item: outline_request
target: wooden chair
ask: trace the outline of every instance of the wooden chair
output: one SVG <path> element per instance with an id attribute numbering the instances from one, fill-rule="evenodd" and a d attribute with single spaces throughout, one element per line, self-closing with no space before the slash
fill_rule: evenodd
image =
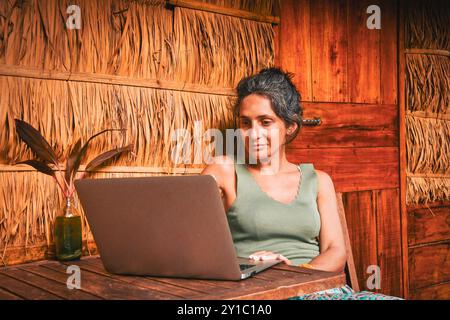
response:
<path id="1" fill-rule="evenodd" d="M 351 286 L 354 291 L 358 292 L 360 291 L 357 277 L 355 265 L 352 252 L 350 240 L 347 226 L 345 214 L 342 197 L 342 193 L 336 192 L 336 196 L 338 211 L 343 232 L 344 236 L 345 243 L 347 256 L 347 261 L 345 271 L 347 279 L 347 283 Z"/>

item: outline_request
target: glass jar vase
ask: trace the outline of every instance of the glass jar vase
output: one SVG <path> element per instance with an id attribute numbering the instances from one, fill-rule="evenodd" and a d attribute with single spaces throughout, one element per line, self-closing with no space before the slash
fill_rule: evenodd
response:
<path id="1" fill-rule="evenodd" d="M 63 208 L 63 214 L 55 218 L 54 234 L 56 257 L 57 260 L 64 261 L 79 259 L 82 254 L 82 235 L 81 216 L 73 205 L 73 198 L 68 196 L 65 200 L 65 204 Z"/>

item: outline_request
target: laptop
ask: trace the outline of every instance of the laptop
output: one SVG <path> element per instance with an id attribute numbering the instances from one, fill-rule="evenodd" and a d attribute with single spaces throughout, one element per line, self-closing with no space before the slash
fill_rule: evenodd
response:
<path id="1" fill-rule="evenodd" d="M 75 186 L 105 268 L 108 272 L 116 274 L 224 280 L 238 280 L 245 279 L 282 261 L 280 260 L 253 261 L 245 257 L 237 257 L 222 201 L 214 178 L 209 175 L 192 175 L 190 176 L 164 176 L 84 179 L 75 181 Z"/>

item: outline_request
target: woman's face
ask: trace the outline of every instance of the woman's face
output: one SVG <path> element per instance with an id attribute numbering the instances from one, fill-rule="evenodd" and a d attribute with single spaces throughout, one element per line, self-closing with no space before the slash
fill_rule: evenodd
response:
<path id="1" fill-rule="evenodd" d="M 239 117 L 239 127 L 242 131 L 242 136 L 245 142 L 245 149 L 249 156 L 256 160 L 264 161 L 274 156 L 281 155 L 280 151 L 284 144 L 287 131 L 286 125 L 282 119 L 278 117 L 272 109 L 270 100 L 263 96 L 256 94 L 251 94 L 243 99 L 240 106 Z"/>

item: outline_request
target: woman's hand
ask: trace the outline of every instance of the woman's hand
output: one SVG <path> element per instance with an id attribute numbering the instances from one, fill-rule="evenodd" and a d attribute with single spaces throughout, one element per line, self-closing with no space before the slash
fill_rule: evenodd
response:
<path id="1" fill-rule="evenodd" d="M 258 251 L 249 256 L 249 259 L 254 260 L 260 261 L 269 260 L 281 260 L 288 265 L 292 265 L 292 262 L 281 254 L 274 253 L 270 251 Z"/>

